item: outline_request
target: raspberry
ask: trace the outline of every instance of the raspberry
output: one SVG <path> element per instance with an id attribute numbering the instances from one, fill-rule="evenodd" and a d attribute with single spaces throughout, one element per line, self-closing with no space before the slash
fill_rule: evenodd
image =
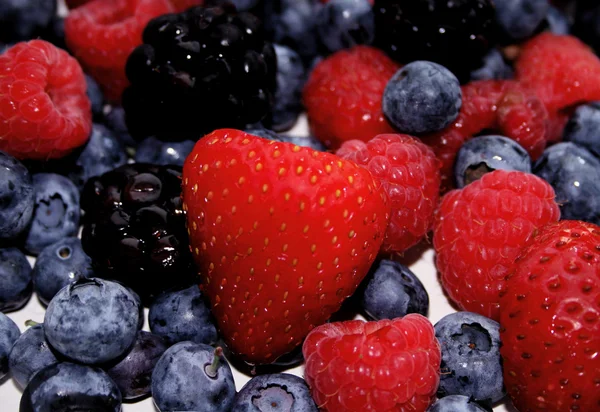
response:
<path id="1" fill-rule="evenodd" d="M 431 228 L 434 212 L 438 204 L 440 183 L 439 162 L 430 148 L 411 136 L 398 134 L 378 135 L 367 143 L 357 140 L 344 142 L 336 154 L 341 157 L 354 162 L 369 169 L 373 176 L 381 182 L 391 202 L 392 211 L 390 223 L 387 229 L 382 249 L 384 251 L 403 252 L 420 241 Z"/>
<path id="2" fill-rule="evenodd" d="M 548 183 L 533 175 L 516 171 L 495 170 L 460 190 L 454 190 L 445 195 L 436 213 L 433 242 L 436 253 L 436 264 L 441 276 L 442 285 L 450 297 L 461 309 L 478 313 L 498 321 L 499 315 L 498 294 L 512 263 L 537 229 L 560 218 L 560 210 L 554 199 L 554 191 Z"/>
<path id="3" fill-rule="evenodd" d="M 0 56 L 0 149 L 20 159 L 45 159 L 62 157 L 86 142 L 91 132 L 91 105 L 86 93 L 87 86 L 82 70 L 77 61 L 66 52 L 44 41 L 35 40 L 19 43 Z"/>
<path id="4" fill-rule="evenodd" d="M 367 141 L 380 134 L 395 132 L 384 116 L 382 110 L 382 100 L 385 87 L 390 79 L 400 67 L 379 50 L 365 46 L 358 46 L 352 49 L 340 51 L 320 62 L 313 71 L 304 89 L 303 97 L 310 126 L 314 135 L 329 147 L 336 149 L 345 141 L 354 139 Z"/>
<path id="5" fill-rule="evenodd" d="M 317 406 L 324 411 L 374 412 L 397 411 L 424 412 L 434 400 L 439 381 L 439 372 L 441 357 L 440 348 L 431 323 L 420 314 L 410 314 L 402 318 L 372 322 L 356 320 L 326 324 L 316 328 L 308 335 L 303 345 L 303 353 L 306 360 L 305 377 Z"/>

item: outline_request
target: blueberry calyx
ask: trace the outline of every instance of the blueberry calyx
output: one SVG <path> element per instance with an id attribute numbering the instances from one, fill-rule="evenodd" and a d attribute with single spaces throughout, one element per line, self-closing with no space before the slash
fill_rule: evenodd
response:
<path id="1" fill-rule="evenodd" d="M 222 347 L 217 347 L 214 352 L 213 362 L 209 364 L 205 364 L 204 369 L 206 375 L 212 379 L 216 379 L 218 375 L 218 369 L 220 361 L 221 356 L 223 356 L 223 351 Z"/>

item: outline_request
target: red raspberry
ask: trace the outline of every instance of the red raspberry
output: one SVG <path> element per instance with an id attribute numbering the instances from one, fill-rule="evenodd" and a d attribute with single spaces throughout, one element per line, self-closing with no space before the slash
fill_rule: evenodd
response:
<path id="1" fill-rule="evenodd" d="M 91 105 L 86 93 L 87 87 L 83 72 L 78 62 L 66 52 L 45 41 L 35 40 L 28 42 L 18 43 L 0 56 L 0 149 L 20 159 L 43 159 L 63 157 L 73 149 L 84 144 L 90 135 L 92 123 L 91 116 Z"/>
<path id="2" fill-rule="evenodd" d="M 345 141 L 354 139 L 367 141 L 380 134 L 395 132 L 384 116 L 382 110 L 382 98 L 386 84 L 400 67 L 381 51 L 367 46 L 358 46 L 352 49 L 340 51 L 320 62 L 313 71 L 304 89 L 303 97 L 310 126 L 314 135 L 330 148 L 336 149 Z"/>
<path id="3" fill-rule="evenodd" d="M 391 219 L 382 247 L 383 251 L 403 252 L 420 241 L 431 228 L 434 212 L 438 204 L 440 183 L 439 162 L 430 148 L 411 136 L 399 134 L 378 135 L 367 143 L 357 140 L 344 142 L 336 154 L 367 168 L 382 184 L 391 201 L 392 211 Z"/>
<path id="4" fill-rule="evenodd" d="M 436 253 L 436 264 L 441 276 L 441 283 L 448 295 L 461 309 L 499 320 L 499 292 L 512 263 L 537 229 L 548 223 L 557 221 L 560 215 L 559 208 L 554 199 L 554 191 L 548 183 L 534 175 L 521 172 L 496 170 L 460 190 L 454 190 L 445 195 L 436 214 L 433 243 Z"/>
<path id="5" fill-rule="evenodd" d="M 307 337 L 303 345 L 303 355 L 306 360 L 305 377 L 317 406 L 323 411 L 374 412 L 399 411 L 424 412 L 434 399 L 439 381 L 441 353 L 432 325 L 427 318 L 417 314 L 410 314 L 402 318 L 372 322 L 365 322 L 358 320 L 325 324 L 314 329 Z"/>
<path id="6" fill-rule="evenodd" d="M 501 335 L 505 385 L 519 411 L 600 411 L 600 293 L 600 227 L 579 221 L 563 221 L 544 227 L 519 257 L 507 279 L 501 300 Z"/>

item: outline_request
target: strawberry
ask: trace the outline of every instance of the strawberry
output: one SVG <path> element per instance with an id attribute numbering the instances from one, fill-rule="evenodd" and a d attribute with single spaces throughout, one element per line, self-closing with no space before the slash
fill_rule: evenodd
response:
<path id="1" fill-rule="evenodd" d="M 203 283 L 202 287 L 209 299 L 222 336 L 232 351 L 249 363 L 269 363 L 296 347 L 311 329 L 325 322 L 355 290 L 368 271 L 382 243 L 389 219 L 390 210 L 384 193 L 377 185 L 369 171 L 334 155 L 291 144 L 266 140 L 237 130 L 220 129 L 201 139 L 186 160 L 183 173 L 183 192 L 184 208 L 187 212 L 190 242 Z"/>

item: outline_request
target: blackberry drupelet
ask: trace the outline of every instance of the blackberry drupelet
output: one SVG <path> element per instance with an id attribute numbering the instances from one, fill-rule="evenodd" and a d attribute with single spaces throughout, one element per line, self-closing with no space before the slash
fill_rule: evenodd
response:
<path id="1" fill-rule="evenodd" d="M 481 66 L 483 57 L 492 46 L 495 28 L 495 10 L 492 0 L 409 0 L 375 0 L 374 6 L 375 20 L 375 45 L 383 50 L 392 58 L 401 63 L 407 63 L 417 60 L 429 60 L 443 65 L 449 69 L 463 82 L 468 81 L 470 71 Z"/>
<path id="2" fill-rule="evenodd" d="M 195 272 L 193 268 L 181 196 L 181 168 L 176 166 L 160 166 L 141 163 L 125 165 L 89 180 L 83 190 L 81 206 L 85 212 L 82 242 L 84 250 L 91 258 L 97 276 L 117 280 L 130 287 L 140 295 L 145 303 L 149 303 L 154 296 L 172 287 L 195 283 Z"/>
<path id="3" fill-rule="evenodd" d="M 245 12 L 238 13 L 231 4 L 220 7 L 195 7 L 181 13 L 164 15 L 149 22 L 143 34 L 143 44 L 135 49 L 129 57 L 126 67 L 126 74 L 131 83 L 123 94 L 123 104 L 126 114 L 127 124 L 132 135 L 138 139 L 150 136 L 169 141 L 196 140 L 218 128 L 242 128 L 248 124 L 256 123 L 266 117 L 270 110 L 276 85 L 276 56 L 272 45 L 266 41 L 260 21 L 252 14 Z"/>

